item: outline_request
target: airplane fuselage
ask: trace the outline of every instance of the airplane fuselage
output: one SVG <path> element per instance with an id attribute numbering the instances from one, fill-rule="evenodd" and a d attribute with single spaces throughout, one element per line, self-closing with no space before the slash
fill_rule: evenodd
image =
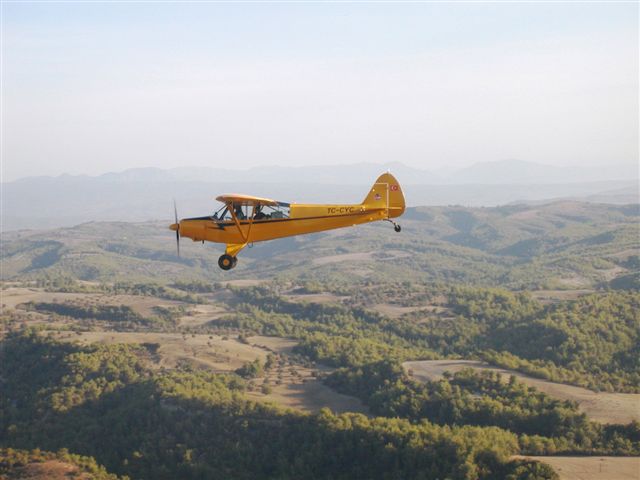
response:
<path id="1" fill-rule="evenodd" d="M 190 238 L 194 241 L 207 241 L 220 243 L 235 244 L 241 243 L 248 237 L 251 242 L 255 242 L 352 226 L 379 220 L 386 218 L 386 212 L 382 209 L 368 209 L 361 205 L 300 205 L 292 204 L 289 218 L 236 220 L 218 220 L 211 217 L 201 217 L 184 219 L 180 221 L 180 236 Z"/>

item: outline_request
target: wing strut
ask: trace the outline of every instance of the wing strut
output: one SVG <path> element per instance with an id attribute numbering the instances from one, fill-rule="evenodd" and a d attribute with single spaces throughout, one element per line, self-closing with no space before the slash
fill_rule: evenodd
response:
<path id="1" fill-rule="evenodd" d="M 237 254 L 250 243 L 250 236 L 255 215 L 256 205 L 252 205 L 251 214 L 249 220 L 249 227 L 246 235 L 243 233 L 240 222 L 237 216 L 232 202 L 228 202 L 227 206 L 238 231 L 244 243 L 238 244 L 227 244 L 226 250 L 226 254 L 232 257 L 236 257 Z"/>

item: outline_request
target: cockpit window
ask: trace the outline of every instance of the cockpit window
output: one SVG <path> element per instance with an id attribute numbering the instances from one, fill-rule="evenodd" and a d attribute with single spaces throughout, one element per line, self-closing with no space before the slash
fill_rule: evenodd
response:
<path id="1" fill-rule="evenodd" d="M 264 205 L 257 206 L 254 215 L 254 220 L 263 220 L 280 219 L 289 218 L 290 213 L 290 209 L 288 204 L 280 204 L 276 206 Z"/>
<path id="2" fill-rule="evenodd" d="M 240 221 L 249 220 L 253 214 L 253 220 L 260 220 L 283 219 L 289 218 L 290 212 L 290 205 L 287 203 L 280 203 L 274 206 L 268 205 L 253 205 L 238 203 L 234 203 L 229 206 L 225 205 L 212 214 L 213 221 L 232 221 L 233 218 L 229 208 L 233 209 L 236 216 Z"/>
<path id="3" fill-rule="evenodd" d="M 224 205 L 219 209 L 212 215 L 212 219 L 215 220 L 222 221 L 220 220 L 227 221 L 232 219 L 232 218 L 231 214 L 228 209 L 226 205 Z"/>

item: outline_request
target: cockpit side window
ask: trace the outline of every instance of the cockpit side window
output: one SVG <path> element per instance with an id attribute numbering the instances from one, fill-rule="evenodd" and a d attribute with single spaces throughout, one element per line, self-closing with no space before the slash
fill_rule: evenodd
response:
<path id="1" fill-rule="evenodd" d="M 282 219 L 289 218 L 290 214 L 290 209 L 289 204 L 282 203 L 274 206 L 265 206 L 266 213 L 270 219 Z"/>
<path id="2" fill-rule="evenodd" d="M 257 205 L 255 210 L 253 220 L 265 220 L 280 219 L 289 218 L 289 207 L 287 203 L 282 205 Z"/>

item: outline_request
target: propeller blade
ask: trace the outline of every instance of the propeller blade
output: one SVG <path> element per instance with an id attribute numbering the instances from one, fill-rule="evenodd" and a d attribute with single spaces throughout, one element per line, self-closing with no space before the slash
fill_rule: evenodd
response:
<path id="1" fill-rule="evenodd" d="M 176 240 L 177 252 L 177 256 L 180 257 L 180 238 L 179 229 L 180 225 L 178 220 L 177 207 L 176 202 L 174 197 L 173 201 L 174 205 L 174 214 L 176 229 Z"/>
<path id="2" fill-rule="evenodd" d="M 175 198 L 173 199 L 174 207 L 174 214 L 175 222 L 177 225 L 178 221 L 177 206 Z"/>

